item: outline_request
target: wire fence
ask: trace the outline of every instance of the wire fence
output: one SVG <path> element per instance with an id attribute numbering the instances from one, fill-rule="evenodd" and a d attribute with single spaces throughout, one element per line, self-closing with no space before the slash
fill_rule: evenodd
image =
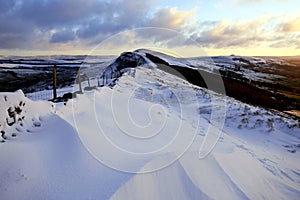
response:
<path id="1" fill-rule="evenodd" d="M 48 100 L 53 99 L 53 90 L 42 90 L 44 91 L 39 91 L 31 93 L 26 93 L 25 96 L 30 99 L 35 101 L 42 100 Z"/>
<path id="2" fill-rule="evenodd" d="M 83 93 L 86 91 L 92 90 L 97 88 L 103 86 L 104 81 L 102 77 L 98 76 L 93 76 L 89 77 L 86 73 L 81 73 L 79 68 L 78 70 L 77 68 L 77 75 L 72 82 L 73 83 L 70 83 L 65 86 L 58 86 L 57 83 L 57 79 L 61 78 L 63 77 L 59 77 L 60 75 L 56 73 L 56 67 L 54 64 L 53 71 L 53 81 L 47 83 L 47 88 L 51 88 L 38 91 L 30 92 L 26 93 L 25 96 L 30 99 L 34 101 L 44 100 L 55 101 L 64 101 L 73 97 L 75 93 Z"/>
<path id="3" fill-rule="evenodd" d="M 53 100 L 54 96 L 53 94 L 53 90 L 41 90 L 43 91 L 39 91 L 31 93 L 26 93 L 25 96 L 30 99 L 34 101 L 44 100 L 51 101 L 49 100 Z M 73 92 L 73 88 L 59 88 L 61 89 L 57 89 L 57 97 L 61 97 L 65 94 L 68 93 Z"/>

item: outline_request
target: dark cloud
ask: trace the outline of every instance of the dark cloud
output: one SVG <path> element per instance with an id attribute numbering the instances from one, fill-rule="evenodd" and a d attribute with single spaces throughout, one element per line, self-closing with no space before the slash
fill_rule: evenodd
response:
<path id="1" fill-rule="evenodd" d="M 94 19 L 92 20 L 91 20 L 85 24 L 82 24 L 80 28 L 78 29 L 76 33 L 79 38 L 84 39 L 90 38 L 96 36 L 100 34 L 101 35 L 114 34 L 127 28 L 128 27 L 124 24 L 118 23 L 116 21 L 112 20 L 102 20 Z"/>
<path id="2" fill-rule="evenodd" d="M 156 0 L 141 1 L 131 0 L 105 1 L 97 0 L 25 0 L 0 1 L 0 7 L 3 11 L 0 17 L 0 21 L 2 25 L 0 32 L 0 48 L 26 48 L 26 43 L 28 48 L 33 48 L 36 42 L 36 38 L 44 34 L 37 35 L 36 33 L 45 32 L 43 41 L 47 41 L 50 43 L 45 43 L 45 48 L 53 43 L 63 43 L 75 40 L 83 40 L 86 45 L 94 45 L 119 32 L 129 30 L 135 28 L 151 26 L 178 29 L 183 28 L 187 19 L 192 15 L 192 11 L 179 11 L 176 9 L 168 7 L 157 10 L 153 15 L 151 15 L 152 5 Z M 143 37 L 158 42 L 169 37 L 169 33 L 157 31 L 153 31 L 146 32 Z"/>
<path id="3" fill-rule="evenodd" d="M 63 31 L 59 31 L 53 34 L 50 41 L 52 43 L 63 43 L 71 41 L 75 39 L 75 33 L 71 30 L 61 30 Z"/>
<path id="4" fill-rule="evenodd" d="M 28 46 L 35 36 L 35 30 L 34 26 L 30 23 L 26 23 L 21 19 L 12 19 L 9 17 L 7 17 L 7 13 L 2 13 L 0 16 L 0 48 L 8 49 L 11 48 L 22 48 Z"/>
<path id="5" fill-rule="evenodd" d="M 128 0 L 126 1 L 122 1 L 122 3 L 114 3 L 114 5 L 111 5 L 108 11 L 101 15 L 101 17 L 96 17 L 87 21 L 86 23 L 81 24 L 80 28 L 78 29 L 76 33 L 79 38 L 85 39 L 93 37 L 97 40 L 109 37 L 119 32 L 139 27 L 147 26 L 149 20 L 147 17 L 151 7 L 151 1 L 140 1 Z"/>
<path id="6" fill-rule="evenodd" d="M 48 28 L 55 28 L 65 26 L 75 25 L 82 22 L 87 19 L 99 13 L 102 13 L 109 8 L 108 7 L 107 3 L 101 1 L 89 0 L 28 0 L 23 0 L 20 7 L 16 17 L 21 17 L 27 21 L 31 21 L 39 27 Z"/>
<path id="7" fill-rule="evenodd" d="M 105 1 L 97 0 L 20 0 L 0 0 L 0 20 L 1 24 L 0 31 L 0 48 L 26 48 L 26 46 L 30 49 L 35 43 L 35 39 L 38 35 L 36 33 L 41 32 L 45 32 L 44 36 L 49 38 L 43 38 L 51 43 L 63 43 L 77 38 L 82 39 L 90 39 L 90 41 L 101 38 L 107 37 L 120 31 L 137 27 L 144 26 L 148 20 L 147 16 L 151 7 L 151 3 L 155 0 L 149 0 L 145 2 L 132 0 Z M 75 30 L 74 33 L 69 30 Z M 51 37 L 51 33 L 55 32 Z"/>
<path id="8" fill-rule="evenodd" d="M 1 0 L 0 3 L 1 7 L 0 5 L 0 15 L 6 14 L 10 12 L 12 8 L 13 9 L 15 7 L 16 3 L 16 1 L 12 0 L 8 1 L 10 0 Z"/>

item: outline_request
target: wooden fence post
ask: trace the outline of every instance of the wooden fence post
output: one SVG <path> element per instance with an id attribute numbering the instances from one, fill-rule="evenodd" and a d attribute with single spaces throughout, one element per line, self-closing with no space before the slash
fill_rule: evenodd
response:
<path id="1" fill-rule="evenodd" d="M 79 86 L 80 92 L 80 93 L 84 93 L 82 91 L 81 80 L 80 73 L 80 69 L 79 67 L 77 74 L 77 78 Z"/>
<path id="2" fill-rule="evenodd" d="M 56 77 L 57 73 L 56 75 L 57 71 L 56 73 L 57 68 L 55 63 L 53 69 L 53 100 L 57 98 L 57 90 L 56 92 L 57 86 L 57 75 Z"/>
<path id="3" fill-rule="evenodd" d="M 92 87 L 90 85 L 90 81 L 89 77 L 87 77 L 88 81 L 88 87 Z"/>

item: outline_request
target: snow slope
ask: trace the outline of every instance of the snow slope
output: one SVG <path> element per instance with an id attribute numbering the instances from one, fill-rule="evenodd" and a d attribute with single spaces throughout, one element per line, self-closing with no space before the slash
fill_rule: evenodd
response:
<path id="1" fill-rule="evenodd" d="M 297 199 L 300 195 L 300 134 L 299 123 L 258 107 L 254 107 L 235 100 L 194 86 L 185 81 L 157 69 L 138 67 L 125 73 L 113 88 L 104 87 L 81 95 L 65 104 L 61 103 L 53 105 L 48 102 L 32 102 L 21 93 L 1 93 L 1 125 L 6 123 L 6 115 L 8 107 L 16 106 L 22 101 L 26 101 L 26 110 L 23 127 L 18 123 L 11 126 L 5 125 L 7 139 L 0 146 L 0 199 L 7 199 Z M 34 125 L 31 112 L 38 119 L 39 125 Z M 19 130 L 16 138 L 11 137 L 12 129 Z M 214 145 L 213 150 L 206 156 L 205 152 L 209 152 Z M 5 95 L 10 101 L 3 101 Z"/>

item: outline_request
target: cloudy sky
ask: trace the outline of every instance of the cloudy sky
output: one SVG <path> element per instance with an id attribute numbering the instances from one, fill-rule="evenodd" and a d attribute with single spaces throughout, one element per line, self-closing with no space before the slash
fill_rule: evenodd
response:
<path id="1" fill-rule="evenodd" d="M 0 0 L 0 54 L 9 55 L 89 54 L 96 49 L 103 49 L 97 53 L 110 54 L 118 54 L 124 50 L 131 50 L 135 48 L 150 47 L 159 48 L 175 52 L 179 51 L 182 56 L 213 55 L 228 55 L 232 54 L 245 55 L 300 55 L 300 8 L 298 0 L 214 0 L 210 1 L 200 0 L 68 0 Z"/>

